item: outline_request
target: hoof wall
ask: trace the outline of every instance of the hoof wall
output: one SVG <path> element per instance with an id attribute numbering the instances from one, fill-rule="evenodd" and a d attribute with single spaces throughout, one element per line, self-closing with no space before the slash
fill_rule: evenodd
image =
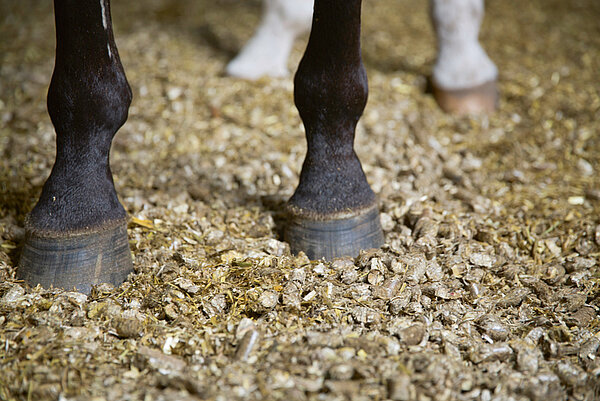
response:
<path id="1" fill-rule="evenodd" d="M 304 252 L 312 260 L 324 258 L 328 260 L 344 256 L 356 257 L 361 250 L 381 247 L 384 242 L 383 234 L 377 208 L 373 208 L 368 211 L 357 216 L 347 218 L 328 220 L 310 220 L 305 217 L 295 216 L 290 217 L 285 233 L 285 240 L 290 244 L 292 253 Z"/>
<path id="2" fill-rule="evenodd" d="M 490 81 L 472 88 L 452 90 L 444 89 L 433 84 L 433 93 L 436 100 L 441 109 L 448 113 L 454 114 L 459 116 L 473 114 L 489 114 L 496 110 L 498 103 L 498 91 L 496 81 Z"/>
<path id="3" fill-rule="evenodd" d="M 17 276 L 31 286 L 39 284 L 46 288 L 51 286 L 70 290 L 74 288 L 80 292 L 89 294 L 92 286 L 101 283 L 109 283 L 116 286 L 120 285 L 133 270 L 131 255 L 128 242 L 126 224 L 124 223 L 116 227 L 100 231 L 61 237 L 44 237 L 28 233 L 23 249 L 18 269 Z"/>

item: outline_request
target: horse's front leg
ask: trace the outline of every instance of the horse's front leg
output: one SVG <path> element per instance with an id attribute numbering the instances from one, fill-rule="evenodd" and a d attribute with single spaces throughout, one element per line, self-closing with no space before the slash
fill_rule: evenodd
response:
<path id="1" fill-rule="evenodd" d="M 360 40 L 360 24 L 361 0 L 315 0 L 313 23 L 308 45 L 295 77 L 295 102 L 305 127 L 308 147 L 298 186 L 288 205 L 290 219 L 286 231 L 286 238 L 294 252 L 302 250 L 312 259 L 324 257 L 331 258 L 345 255 L 356 256 L 359 250 L 381 246 L 383 239 L 376 198 L 368 184 L 353 145 L 356 125 L 364 109 L 367 99 L 367 76 L 361 59 Z"/>
<path id="2" fill-rule="evenodd" d="M 459 115 L 477 113 L 489 113 L 495 109 L 498 101 L 497 84 L 498 70 L 479 43 L 478 36 L 484 12 L 483 0 L 431 0 L 431 15 L 438 42 L 438 55 L 433 71 L 433 85 L 434 95 L 438 103 L 443 110 Z"/>
<path id="3" fill-rule="evenodd" d="M 119 285 L 133 269 L 127 238 L 125 211 L 117 198 L 109 165 L 109 153 L 113 137 L 126 120 L 132 95 L 121 64 L 113 36 L 109 6 L 109 0 L 54 0 L 57 40 L 55 65 L 47 100 L 49 114 L 56 131 L 57 145 L 56 159 L 51 173 L 44 186 L 39 201 L 26 220 L 27 235 L 17 274 L 31 285 L 39 284 L 89 292 L 92 285 L 103 282 Z"/>

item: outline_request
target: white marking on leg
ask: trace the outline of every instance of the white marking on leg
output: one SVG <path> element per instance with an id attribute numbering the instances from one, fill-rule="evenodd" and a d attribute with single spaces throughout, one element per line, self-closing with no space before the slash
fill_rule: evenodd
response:
<path id="1" fill-rule="evenodd" d="M 100 0 L 101 11 L 102 17 L 102 23 L 105 30 L 106 32 L 108 29 L 108 20 L 107 13 L 105 5 L 105 0 Z M 112 58 L 112 54 L 109 41 L 108 43 L 107 41 L 107 47 L 108 55 L 109 59 Z"/>
<path id="2" fill-rule="evenodd" d="M 100 0 L 101 9 L 102 17 L 102 23 L 105 30 L 106 30 L 108 26 L 107 23 L 106 9 L 105 8 L 104 0 Z"/>

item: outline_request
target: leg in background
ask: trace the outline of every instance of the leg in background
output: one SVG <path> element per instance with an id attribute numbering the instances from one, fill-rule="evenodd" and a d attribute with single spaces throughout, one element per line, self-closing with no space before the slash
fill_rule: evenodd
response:
<path id="1" fill-rule="evenodd" d="M 444 111 L 460 115 L 468 114 L 489 113 L 495 110 L 498 101 L 497 84 L 498 70 L 481 46 L 478 40 L 479 29 L 483 18 L 484 8 L 483 0 L 431 0 L 431 15 L 438 42 L 438 55 L 433 71 L 433 92 L 438 103 Z"/>
<path id="2" fill-rule="evenodd" d="M 313 0 L 264 0 L 264 9 L 261 23 L 253 36 L 239 53 L 226 67 L 227 74 L 233 76 L 251 80 L 255 80 L 264 76 L 280 77 L 288 75 L 287 63 L 295 39 L 299 35 L 309 31 L 311 23 L 313 8 Z"/>

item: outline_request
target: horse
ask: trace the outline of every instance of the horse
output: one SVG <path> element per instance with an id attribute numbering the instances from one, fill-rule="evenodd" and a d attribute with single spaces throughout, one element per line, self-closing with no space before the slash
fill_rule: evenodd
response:
<path id="1" fill-rule="evenodd" d="M 89 293 L 93 285 L 104 282 L 119 286 L 133 270 L 127 235 L 127 214 L 117 198 L 109 163 L 109 153 L 114 136 L 127 119 L 132 95 L 113 35 L 109 0 L 54 0 L 56 43 L 55 65 L 47 96 L 48 113 L 55 128 L 57 145 L 56 160 L 37 203 L 26 219 L 26 236 L 17 273 L 27 284 L 67 288 Z M 294 100 L 305 128 L 307 148 L 298 186 L 286 206 L 288 220 L 284 237 L 293 252 L 303 251 L 311 259 L 332 259 L 343 255 L 356 256 L 360 250 L 380 247 L 384 242 L 376 197 L 369 185 L 354 149 L 355 128 L 366 104 L 368 92 L 367 74 L 361 58 L 360 32 L 362 0 L 315 0 L 308 43 L 294 78 Z M 434 95 L 443 109 L 458 114 L 492 111 L 497 103 L 497 69 L 480 46 L 477 37 L 483 13 L 483 0 L 432 0 L 431 13 L 438 39 L 438 56 L 433 72 Z M 238 57 L 229 64 L 228 72 L 240 75 L 242 61 L 246 58 L 270 57 L 264 45 L 280 43 L 269 68 L 246 68 L 246 79 L 267 73 L 283 74 L 291 42 L 306 27 L 297 21 L 306 18 L 307 12 L 298 12 L 299 8 L 313 6 L 309 0 L 266 0 L 262 25 Z"/>

